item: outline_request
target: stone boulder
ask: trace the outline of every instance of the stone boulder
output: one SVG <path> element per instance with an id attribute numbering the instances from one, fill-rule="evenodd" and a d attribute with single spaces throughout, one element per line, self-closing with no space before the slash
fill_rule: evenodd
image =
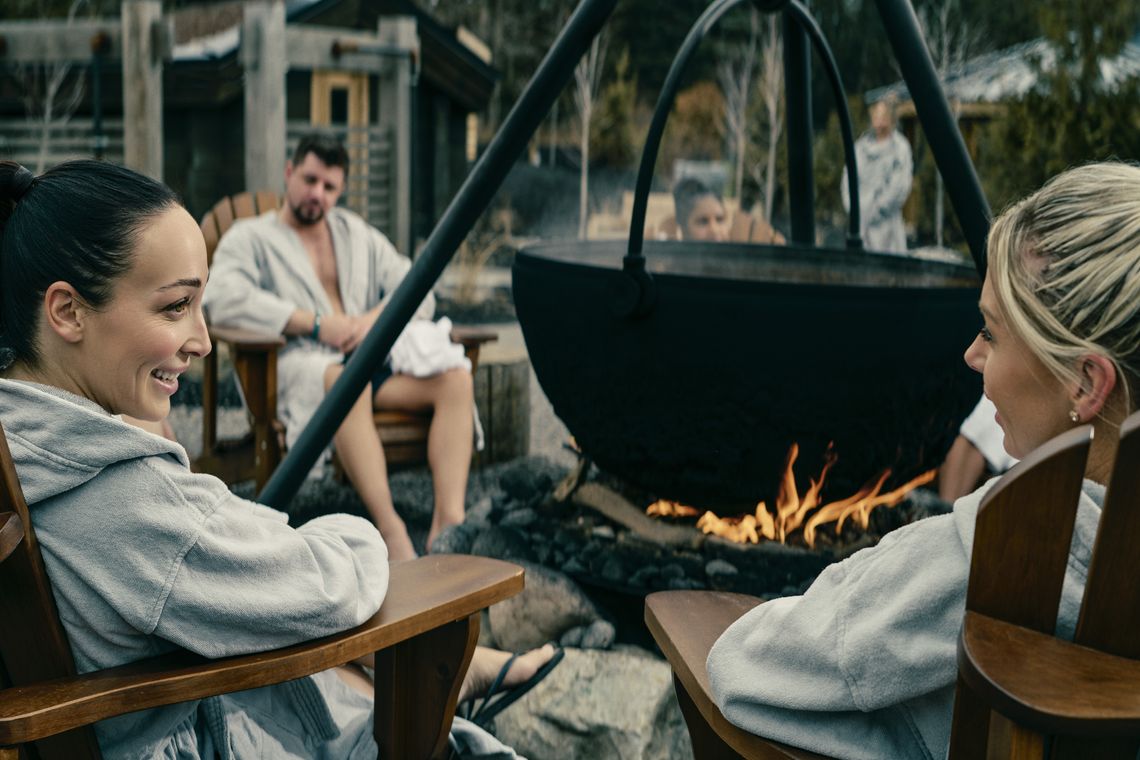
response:
<path id="1" fill-rule="evenodd" d="M 525 587 L 523 592 L 490 607 L 488 625 L 491 636 L 499 648 L 517 652 L 522 652 L 549 642 L 558 642 L 567 631 L 579 627 L 586 628 L 603 619 L 603 614 L 574 581 L 562 573 L 534 563 L 511 558 L 525 569 Z M 593 640 L 606 646 L 613 641 L 612 635 L 607 642 L 602 636 Z"/>
<path id="2" fill-rule="evenodd" d="M 602 758 L 691 760 L 692 753 L 688 735 L 675 695 L 670 668 L 666 662 L 637 647 L 623 646 L 610 651 L 567 649 L 563 662 L 538 686 L 495 718 L 495 735 L 529 760 L 598 760 Z"/>

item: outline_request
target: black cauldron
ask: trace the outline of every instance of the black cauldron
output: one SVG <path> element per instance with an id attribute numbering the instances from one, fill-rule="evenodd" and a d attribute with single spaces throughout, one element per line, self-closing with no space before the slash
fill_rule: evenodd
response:
<path id="1" fill-rule="evenodd" d="M 889 488 L 938 465 L 981 390 L 980 378 L 966 367 L 961 355 L 980 324 L 977 308 L 979 281 L 974 267 L 862 250 L 857 175 L 851 123 L 836 62 L 810 12 L 796 0 L 784 3 L 788 15 L 815 45 L 836 98 L 851 200 L 846 249 L 643 241 L 646 207 L 660 140 L 684 69 L 703 37 L 724 14 L 749 0 L 714 0 L 690 30 L 667 75 L 647 136 L 638 175 L 628 244 L 579 242 L 532 246 L 517 255 L 513 269 L 513 298 L 532 362 L 542 387 L 583 451 L 603 467 L 661 495 L 703 506 L 750 506 L 775 497 L 790 445 L 799 443 L 798 480 L 817 475 L 832 444 L 837 458 L 823 496 L 845 497 L 890 467 Z M 811 198 L 792 191 L 793 238 L 811 240 L 795 219 L 811 216 Z"/>
<path id="2" fill-rule="evenodd" d="M 620 305 L 627 280 L 620 267 L 625 248 L 621 241 L 553 243 L 528 247 L 517 255 L 513 270 L 514 303 L 540 385 L 583 451 L 603 467 L 663 496 L 701 505 L 744 505 L 775 496 L 790 443 L 800 444 L 797 477 L 816 476 L 830 442 L 839 459 L 829 475 L 825 495 L 845 496 L 887 467 L 893 471 L 887 485 L 896 485 L 940 463 L 966 414 L 981 394 L 980 377 L 966 366 L 961 355 L 981 324 L 977 308 L 979 283 L 974 267 L 861 251 L 706 243 L 647 242 L 645 264 L 655 283 L 655 305 L 646 317 L 624 316 Z"/>

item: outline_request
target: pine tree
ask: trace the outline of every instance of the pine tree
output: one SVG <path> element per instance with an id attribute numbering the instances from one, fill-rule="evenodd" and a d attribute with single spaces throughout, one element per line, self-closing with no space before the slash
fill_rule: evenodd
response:
<path id="1" fill-rule="evenodd" d="M 1131 0 L 1102 0 L 1094 11 L 1088 4 L 1063 0 L 1043 0 L 1039 5 L 1038 20 L 1055 53 L 1055 61 L 1042 60 L 1035 63 L 1039 80 L 1025 95 L 1008 104 L 1007 112 L 989 128 L 978 162 L 992 205 L 997 209 L 1041 185 L 1050 177 L 1072 165 L 1111 158 L 1140 160 L 1140 77 L 1108 82 L 1101 76 L 1101 64 L 1117 57 L 1140 23 L 1140 8 Z"/>

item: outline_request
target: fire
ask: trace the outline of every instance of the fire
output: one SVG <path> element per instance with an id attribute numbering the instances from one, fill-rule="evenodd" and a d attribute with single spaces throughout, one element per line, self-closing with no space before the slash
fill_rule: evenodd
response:
<path id="1" fill-rule="evenodd" d="M 695 516 L 701 513 L 696 508 L 672 501 L 660 499 L 646 508 L 646 513 L 651 516 L 668 517 L 684 517 Z"/>
<path id="2" fill-rule="evenodd" d="M 695 525 L 705 533 L 719 536 L 738 543 L 758 543 L 761 538 L 785 543 L 790 532 L 802 528 L 804 543 L 813 548 L 819 526 L 834 522 L 837 535 L 848 519 L 854 520 L 865 530 L 868 526 L 871 511 L 878 506 L 892 507 L 901 502 L 910 491 L 933 480 L 937 470 L 931 470 L 886 493 L 881 493 L 884 484 L 890 476 L 891 470 L 886 470 L 850 497 L 821 505 L 819 496 L 828 472 L 838 459 L 830 446 L 818 479 L 809 479 L 809 486 L 801 499 L 794 477 L 793 466 L 799 454 L 798 444 L 793 443 L 789 450 L 774 512 L 763 500 L 756 505 L 755 513 L 738 517 L 720 517 L 710 511 L 704 511 Z M 660 500 L 646 508 L 649 515 L 677 517 L 698 515 L 699 510 L 676 502 Z"/>

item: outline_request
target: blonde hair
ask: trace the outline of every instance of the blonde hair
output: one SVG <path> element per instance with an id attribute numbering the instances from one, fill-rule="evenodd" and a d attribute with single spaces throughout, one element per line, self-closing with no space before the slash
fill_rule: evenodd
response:
<path id="1" fill-rule="evenodd" d="M 1033 194 L 1011 206 L 994 221 L 988 237 L 989 276 L 1007 324 L 1059 379 L 1066 382 L 1080 382 L 1079 357 L 1090 354 L 1102 355 L 1114 363 L 1129 411 L 1140 389 L 1140 166 L 1118 162 L 1088 164 L 1059 174 Z"/>

